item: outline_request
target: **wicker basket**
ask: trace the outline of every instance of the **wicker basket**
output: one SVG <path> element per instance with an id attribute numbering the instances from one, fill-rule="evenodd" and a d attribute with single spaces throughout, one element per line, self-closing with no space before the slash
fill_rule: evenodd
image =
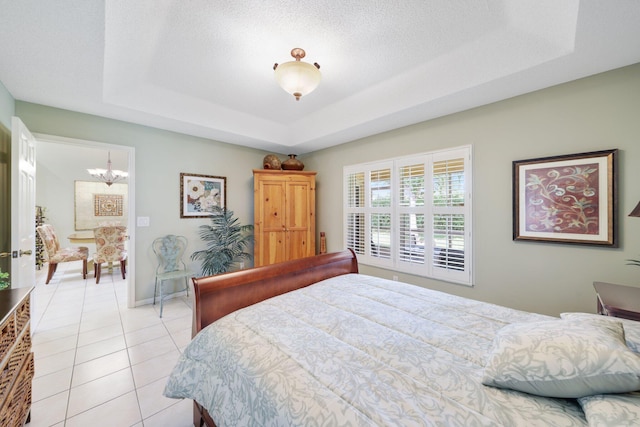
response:
<path id="1" fill-rule="evenodd" d="M 0 363 L 2 362 L 11 348 L 14 343 L 16 338 L 15 317 L 13 312 L 0 326 Z"/>
<path id="2" fill-rule="evenodd" d="M 0 402 L 4 401 L 10 388 L 18 374 L 31 348 L 31 336 L 29 328 L 27 327 L 26 333 L 24 333 L 11 354 L 0 368 Z"/>
<path id="3" fill-rule="evenodd" d="M 15 311 L 16 320 L 16 329 L 18 335 L 29 321 L 30 319 L 30 298 L 26 298 L 22 303 Z"/>
<path id="4" fill-rule="evenodd" d="M 11 391 L 0 412 L 0 425 L 4 427 L 16 427 L 23 426 L 30 412 L 32 397 L 32 391 L 31 384 L 34 374 L 34 364 L 33 353 L 29 353 L 26 363 L 23 365 L 18 377 L 19 382 Z"/>

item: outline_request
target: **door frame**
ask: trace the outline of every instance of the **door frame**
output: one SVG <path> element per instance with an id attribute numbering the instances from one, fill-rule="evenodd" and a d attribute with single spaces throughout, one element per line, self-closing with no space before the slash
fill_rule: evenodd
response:
<path id="1" fill-rule="evenodd" d="M 103 150 L 115 150 L 126 151 L 128 155 L 128 176 L 127 180 L 129 185 L 128 190 L 128 210 L 127 227 L 129 238 L 128 247 L 127 304 L 127 308 L 135 308 L 136 304 L 135 293 L 135 233 L 136 229 L 135 218 L 135 147 L 95 141 L 70 138 L 46 134 L 33 133 L 33 135 L 38 142 L 72 145 L 87 147 L 91 147 Z"/>

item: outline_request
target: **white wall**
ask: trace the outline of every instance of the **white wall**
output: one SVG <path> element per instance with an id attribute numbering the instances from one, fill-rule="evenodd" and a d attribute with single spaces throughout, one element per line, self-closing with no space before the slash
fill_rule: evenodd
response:
<path id="1" fill-rule="evenodd" d="M 36 145 L 36 205 L 46 208 L 45 214 L 47 223 L 53 225 L 62 246 L 73 246 L 66 237 L 75 232 L 75 181 L 91 181 L 95 180 L 87 172 L 87 168 L 106 168 L 107 156 L 110 151 L 113 169 L 128 170 L 127 150 L 105 150 L 93 147 L 86 147 L 61 143 L 44 142 L 38 141 Z M 95 244 L 82 244 L 89 247 L 91 256 L 95 249 Z M 122 218 L 123 225 L 127 224 L 127 218 Z"/>
<path id="2" fill-rule="evenodd" d="M 317 230 L 326 232 L 329 251 L 340 250 L 343 244 L 342 211 L 334 207 L 342 205 L 342 166 L 472 143 L 474 151 L 474 215 L 475 287 L 471 288 L 402 274 L 399 279 L 435 289 L 526 310 L 556 315 L 563 311 L 594 311 L 596 307 L 592 281 L 608 281 L 621 284 L 640 285 L 640 268 L 625 265 L 625 259 L 640 257 L 640 218 L 626 217 L 640 199 L 640 64 L 628 67 L 438 119 L 425 122 L 314 153 L 301 159 L 311 169 L 317 170 Z M 609 149 L 619 148 L 619 215 L 620 247 L 616 249 L 531 242 L 513 242 L 512 237 L 512 161 L 517 160 Z M 361 271 L 389 278 L 398 273 L 364 266 Z"/>

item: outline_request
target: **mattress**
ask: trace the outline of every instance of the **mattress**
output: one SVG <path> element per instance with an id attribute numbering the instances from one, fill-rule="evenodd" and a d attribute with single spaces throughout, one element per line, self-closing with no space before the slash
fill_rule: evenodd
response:
<path id="1" fill-rule="evenodd" d="M 231 313 L 203 329 L 186 348 L 168 379 L 164 393 L 166 397 L 194 399 L 206 408 L 219 427 L 256 425 L 275 426 L 546 426 L 586 426 L 588 421 L 576 399 L 548 398 L 482 384 L 483 370 L 496 332 L 512 322 L 536 322 L 553 318 L 463 298 L 411 285 L 360 274 L 349 274 L 332 278 Z"/>

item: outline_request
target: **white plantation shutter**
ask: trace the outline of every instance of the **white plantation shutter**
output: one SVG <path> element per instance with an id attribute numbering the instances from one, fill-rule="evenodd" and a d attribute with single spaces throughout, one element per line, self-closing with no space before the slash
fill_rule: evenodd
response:
<path id="1" fill-rule="evenodd" d="M 472 285 L 471 262 L 471 146 L 465 147 L 422 154 L 378 162 L 345 167 L 345 244 L 356 252 L 361 263 L 388 268 L 413 274 Z"/>
<path id="2" fill-rule="evenodd" d="M 347 199 L 345 204 L 347 212 L 346 227 L 345 233 L 346 237 L 346 244 L 348 248 L 352 248 L 358 255 L 364 255 L 365 222 L 364 217 L 364 172 L 356 172 L 348 176 L 346 180 L 347 187 L 345 192 Z"/>
<path id="3" fill-rule="evenodd" d="M 417 274 L 421 274 L 424 270 L 425 258 L 425 181 L 427 166 L 427 158 L 417 157 L 397 161 L 398 185 L 397 221 L 398 229 L 398 263 L 402 265 L 403 270 Z"/>
<path id="4" fill-rule="evenodd" d="M 469 153 L 463 150 L 450 152 L 434 154 L 432 166 L 432 227 L 433 247 L 431 264 L 433 276 L 453 281 L 470 282 L 470 272 L 468 267 L 470 248 L 470 236 L 466 229 L 471 217 L 467 200 L 470 193 L 468 173 Z"/>
<path id="5" fill-rule="evenodd" d="M 369 174 L 369 215 L 371 251 L 369 256 L 389 260 L 391 257 L 391 214 L 392 210 L 391 171 L 391 167 L 386 167 L 381 169 L 371 170 Z"/>

